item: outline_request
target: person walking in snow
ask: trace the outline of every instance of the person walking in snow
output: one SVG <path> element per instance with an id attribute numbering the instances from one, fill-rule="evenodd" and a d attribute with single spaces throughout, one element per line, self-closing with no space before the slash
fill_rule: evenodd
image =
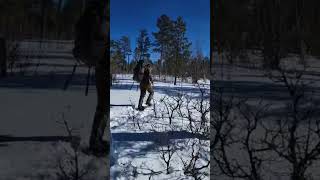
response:
<path id="1" fill-rule="evenodd" d="M 153 80 L 151 74 L 151 66 L 150 64 L 146 64 L 144 68 L 144 72 L 143 77 L 140 83 L 140 96 L 139 101 L 138 110 L 144 110 L 144 107 L 142 105 L 143 101 L 147 91 L 148 91 L 149 95 L 146 102 L 147 105 L 150 106 L 152 105 L 151 102 L 154 93 L 153 88 Z"/>

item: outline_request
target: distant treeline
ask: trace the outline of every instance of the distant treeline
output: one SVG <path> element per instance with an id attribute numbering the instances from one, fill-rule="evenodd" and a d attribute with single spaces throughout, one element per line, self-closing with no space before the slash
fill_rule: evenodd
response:
<path id="1" fill-rule="evenodd" d="M 80 15 L 82 10 L 84 7 L 84 0 L 0 0 L 0 34 L 1 34 L 9 39 L 17 40 L 20 39 L 38 39 L 42 38 L 45 39 L 73 39 L 74 25 Z"/>
<path id="2" fill-rule="evenodd" d="M 111 40 L 111 69 L 113 74 L 126 72 L 131 74 L 135 65 L 139 60 L 144 60 L 145 63 L 153 63 L 153 72 L 161 76 L 161 74 L 175 76 L 175 85 L 177 78 L 183 78 L 192 77 L 194 83 L 201 78 L 205 78 L 208 77 L 210 61 L 209 57 L 206 57 L 202 54 L 201 45 L 196 48 L 196 52 L 192 54 L 191 47 L 191 43 L 186 36 L 187 28 L 186 24 L 182 17 L 178 17 L 176 20 L 172 19 L 166 15 L 162 15 L 157 20 L 157 32 L 152 32 L 151 35 L 154 39 L 153 43 L 146 29 L 141 29 L 136 40 L 136 47 L 132 53 L 131 45 L 129 37 L 124 35 L 119 39 L 115 39 Z M 150 52 L 159 53 L 160 58 L 152 62 L 150 59 Z"/>
<path id="3" fill-rule="evenodd" d="M 213 46 L 216 51 L 229 53 L 229 60 L 243 55 L 249 49 L 261 50 L 264 60 L 266 66 L 277 67 L 281 58 L 285 57 L 290 53 L 294 53 L 302 55 L 306 54 L 320 56 L 320 13 L 319 9 L 320 5 L 320 0 L 236 0 L 225 0 L 221 1 L 213 1 L 213 33 L 214 39 Z"/>

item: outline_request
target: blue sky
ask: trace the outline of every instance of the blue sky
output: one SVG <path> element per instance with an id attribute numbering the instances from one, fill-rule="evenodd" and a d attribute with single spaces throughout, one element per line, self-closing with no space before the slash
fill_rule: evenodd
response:
<path id="1" fill-rule="evenodd" d="M 130 37 L 132 50 L 134 50 L 136 43 L 136 39 L 140 29 L 146 28 L 152 41 L 153 39 L 151 32 L 156 32 L 157 30 L 156 24 L 157 18 L 164 14 L 168 15 L 170 18 L 175 19 L 179 16 L 182 16 L 187 25 L 187 38 L 193 43 L 191 50 L 195 51 L 195 46 L 199 46 L 202 50 L 205 56 L 209 56 L 210 46 L 210 0 L 111 0 L 110 3 L 111 39 L 119 39 L 121 36 L 126 35 Z M 151 58 L 153 60 L 157 60 L 159 56 L 157 53 L 152 53 Z"/>

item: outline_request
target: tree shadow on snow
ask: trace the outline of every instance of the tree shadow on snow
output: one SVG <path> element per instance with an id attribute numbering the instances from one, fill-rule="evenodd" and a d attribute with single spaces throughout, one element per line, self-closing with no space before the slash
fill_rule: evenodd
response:
<path id="1" fill-rule="evenodd" d="M 111 166 L 115 165 L 117 159 L 122 158 L 128 158 L 132 159 L 139 158 L 145 158 L 147 154 L 159 154 L 159 147 L 168 145 L 168 144 L 175 144 L 179 141 L 186 139 L 194 139 L 196 138 L 202 140 L 209 140 L 209 139 L 199 134 L 193 134 L 186 131 L 170 131 L 168 132 L 156 132 L 134 133 L 112 133 L 112 147 L 114 154 L 112 155 Z M 118 171 L 114 173 L 119 173 Z"/>
<path id="2" fill-rule="evenodd" d="M 288 89 L 283 85 L 270 82 L 248 81 L 223 81 L 225 80 L 220 81 L 216 80 L 218 81 L 215 81 L 213 86 L 217 89 L 222 88 L 224 94 L 232 94 L 235 96 L 242 98 L 257 98 L 257 99 L 261 98 L 276 101 L 282 101 L 289 100 L 288 91 Z M 315 95 L 320 96 L 320 88 L 316 87 L 307 87 L 308 89 L 306 90 L 313 90 L 315 91 Z"/>
<path id="3" fill-rule="evenodd" d="M 148 141 L 160 143 L 167 142 L 168 140 L 179 139 L 183 139 L 196 138 L 202 140 L 207 140 L 209 139 L 200 134 L 196 134 L 185 131 L 169 131 L 167 132 L 153 132 L 133 133 L 112 133 L 112 139 L 115 141 Z"/>
<path id="4" fill-rule="evenodd" d="M 23 137 L 8 135 L 0 135 L 0 143 L 7 142 L 24 142 L 28 141 L 45 142 L 50 142 L 63 141 L 68 142 L 72 139 L 68 136 L 35 136 Z M 78 137 L 73 137 L 76 138 Z M 0 145 L 1 147 L 1 143 Z"/>
<path id="5" fill-rule="evenodd" d="M 65 74 L 56 74 L 58 73 L 51 74 L 48 72 L 44 73 L 46 74 L 30 75 L 25 75 L 23 76 L 18 73 L 16 73 L 5 78 L 0 78 L 0 88 L 26 89 L 59 89 L 63 90 L 64 86 L 66 82 L 69 78 L 71 74 L 71 72 L 65 72 Z M 72 88 L 74 90 L 84 91 L 85 90 L 87 73 L 85 73 L 79 74 L 81 73 L 78 73 L 73 76 L 71 81 L 70 82 L 67 90 Z M 95 82 L 93 77 L 91 77 L 90 82 L 90 86 L 94 86 Z M 94 89 L 96 87 L 90 87 L 90 89 Z"/>
<path id="6" fill-rule="evenodd" d="M 200 92 L 198 87 L 194 86 L 180 86 L 178 85 L 173 87 L 161 86 L 157 86 L 155 82 L 154 89 L 154 91 L 161 94 L 165 94 L 171 96 L 176 96 L 182 93 L 190 93 L 199 94 Z M 139 89 L 139 85 L 138 83 L 130 84 L 124 84 L 118 83 L 120 84 L 115 84 L 110 88 L 113 90 L 129 90 L 136 91 L 138 88 L 138 92 L 140 91 Z M 207 93 L 204 97 L 204 98 L 209 99 L 209 93 Z M 199 96 L 191 96 L 191 98 L 199 98 Z M 207 90 L 208 92 L 210 91 L 208 90 Z"/>

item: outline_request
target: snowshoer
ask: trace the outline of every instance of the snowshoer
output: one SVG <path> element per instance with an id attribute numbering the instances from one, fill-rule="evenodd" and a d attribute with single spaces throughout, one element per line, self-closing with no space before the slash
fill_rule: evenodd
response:
<path id="1" fill-rule="evenodd" d="M 144 110 L 144 107 L 142 106 L 143 100 L 145 96 L 147 91 L 149 92 L 149 95 L 146 102 L 147 105 L 150 106 L 152 105 L 151 102 L 154 93 L 153 88 L 153 80 L 151 74 L 151 66 L 152 65 L 148 64 L 144 67 L 144 72 L 143 77 L 140 83 L 140 96 L 139 101 L 138 110 Z"/>
<path id="2" fill-rule="evenodd" d="M 106 16 L 106 2 L 102 0 L 90 0 L 87 5 L 83 14 L 80 18 L 76 26 L 75 47 L 73 51 L 74 57 L 85 63 L 89 67 L 94 67 L 95 71 L 97 95 L 97 105 L 92 127 L 89 143 L 89 149 L 95 156 L 103 156 L 108 155 L 110 144 L 108 141 L 103 140 L 104 133 L 108 123 L 108 86 L 108 59 L 107 54 L 109 49 L 108 46 L 109 40 L 108 24 Z M 107 137 L 109 140 L 110 136 Z"/>

